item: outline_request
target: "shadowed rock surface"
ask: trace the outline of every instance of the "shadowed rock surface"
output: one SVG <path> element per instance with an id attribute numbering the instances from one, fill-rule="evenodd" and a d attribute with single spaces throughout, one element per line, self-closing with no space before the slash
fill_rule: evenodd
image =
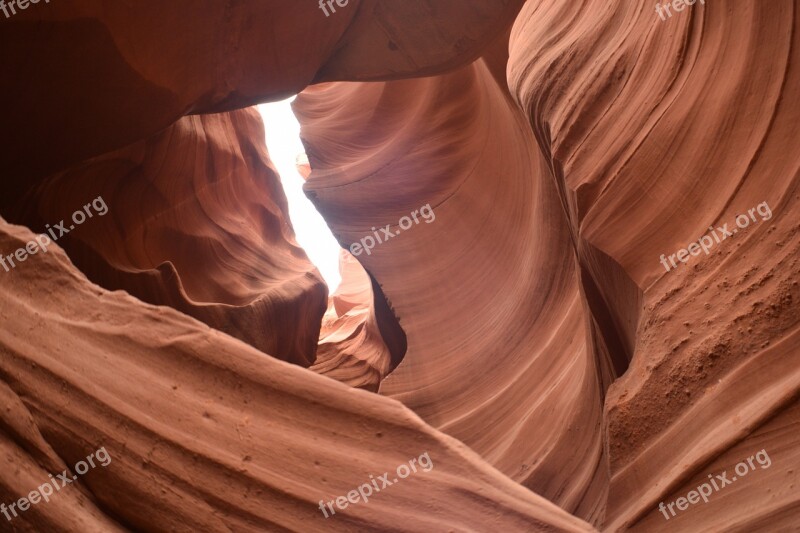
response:
<path id="1" fill-rule="evenodd" d="M 650 7 L 620 0 L 611 2 L 527 2 L 512 31 L 508 77 L 513 94 L 529 118 L 569 217 L 584 278 L 592 310 L 607 309 L 606 331 L 617 331 L 621 354 L 631 354 L 630 369 L 609 389 L 605 404 L 605 433 L 611 479 L 604 527 L 612 531 L 628 527 L 643 531 L 706 530 L 778 531 L 800 522 L 797 482 L 798 452 L 798 394 L 800 390 L 799 181 L 800 156 L 788 143 L 798 135 L 800 76 L 798 3 L 790 0 L 699 4 L 662 22 Z M 713 474 L 728 469 L 762 449 L 768 451 L 773 466 L 750 473 L 712 497 L 711 503 L 694 505 L 667 521 L 656 505 L 685 495 Z M 740 214 L 750 221 L 733 235 L 668 272 L 659 260 L 727 223 L 732 231 Z M 747 215 L 766 201 L 767 210 Z"/>
<path id="2" fill-rule="evenodd" d="M 133 4 L 116 0 L 71 0 L 30 6 L 10 18 L 1 17 L 0 49 L 21 52 L 0 54 L 0 94 L 6 103 L 0 137 L 0 157 L 6 170 L 22 185 L 76 163 L 150 137 L 186 114 L 225 111 L 294 95 L 310 83 L 334 79 L 386 79 L 436 73 L 477 59 L 485 45 L 510 24 L 524 0 L 439 0 L 433 2 L 386 2 L 382 0 L 354 0 L 327 18 L 316 1 L 248 0 L 233 2 L 221 0 L 140 0 Z"/>
<path id="3" fill-rule="evenodd" d="M 108 215 L 92 217 L 58 241 L 70 251 L 72 259 L 93 281 L 107 288 L 124 290 L 144 301 L 173 307 L 279 358 L 305 366 L 312 365 L 326 302 L 326 289 L 320 275 L 296 243 L 289 219 L 286 198 L 265 147 L 262 121 L 255 108 L 227 113 L 185 117 L 163 132 L 149 139 L 94 159 L 48 179 L 18 203 L 14 219 L 44 231 L 47 225 L 63 219 L 69 223 L 74 211 L 98 196 L 107 205 Z"/>
<path id="4" fill-rule="evenodd" d="M 662 21 L 652 6 L 626 0 L 438 0 L 431 2 L 353 0 L 326 18 L 315 1 L 74 1 L 39 3 L 0 21 L 0 95 L 6 103 L 0 135 L 0 215 L 0 237 L 0 253 L 8 256 L 50 225 L 102 195 L 109 209 L 0 276 L 0 503 L 15 501 L 102 446 L 113 459 L 1 527 L 17 531 L 790 531 L 799 523 L 800 399 L 800 158 L 793 142 L 800 135 L 799 0 L 698 2 Z M 250 105 L 301 93 L 295 104 L 308 154 L 306 189 L 344 248 L 386 226 L 398 234 L 357 259 L 343 254 L 343 286 L 328 299 L 319 274 L 294 239 L 283 192 L 264 144 L 264 127 Z M 434 465 L 326 518 L 318 507 L 425 453 Z M 667 520 L 658 503 L 672 503 L 725 470 L 735 482 Z M 759 451 L 769 453 L 770 467 L 735 470 Z M 708 254 L 687 245 L 714 233 Z M 420 217 L 428 205 L 436 219 Z"/>
<path id="5" fill-rule="evenodd" d="M 348 251 L 340 250 L 339 266 L 342 280 L 336 291 L 329 299 L 329 307 L 322 319 L 322 323 L 316 361 L 311 370 L 338 380 L 349 385 L 376 392 L 382 379 L 388 374 L 393 365 L 391 354 L 381 335 L 374 309 L 374 297 L 370 278 L 356 259 Z"/>
<path id="6" fill-rule="evenodd" d="M 594 497 L 589 507 L 600 510 L 603 486 L 599 368 L 590 347 L 590 326 L 580 299 L 578 274 L 566 222 L 555 190 L 526 123 L 491 74 L 484 60 L 450 74 L 427 79 L 365 84 L 336 84 L 306 90 L 294 103 L 313 172 L 304 186 L 344 246 L 388 224 L 399 234 L 358 259 L 380 283 L 408 339 L 408 351 L 400 365 L 381 383 L 381 392 L 402 401 L 432 425 L 461 440 L 510 477 L 573 511 L 588 490 Z M 401 230 L 398 220 L 429 203 L 436 217 Z M 368 126 L 372 135 L 360 135 Z"/>
<path id="7" fill-rule="evenodd" d="M 490 516 L 493 524 L 504 530 L 592 531 L 588 525 L 508 479 L 456 440 L 431 428 L 399 402 L 350 387 L 273 358 L 170 308 L 147 305 L 122 292 L 108 292 L 90 283 L 56 246 L 44 254 L 37 254 L 0 279 L 3 297 L 0 315 L 5 326 L 0 333 L 0 391 L 5 407 L 0 413 L 0 448 L 11 465 L 0 477 L 0 500 L 9 502 L 48 480 L 47 472 L 61 472 L 103 445 L 111 458 L 108 466 L 94 468 L 57 494 L 52 505 L 39 503 L 13 520 L 15 528 L 36 532 L 53 527 L 85 531 L 147 530 L 206 531 L 325 530 L 329 531 L 390 530 L 402 522 L 405 531 L 467 529 Z M 350 491 L 426 452 L 433 467 L 419 471 L 375 494 L 368 504 L 355 505 L 326 519 L 317 505 Z M 35 237 L 33 233 L 0 220 L 0 247 L 16 249 Z M 30 293 L 47 295 L 31 301 Z M 416 505 L 422 495 L 426 505 Z"/>

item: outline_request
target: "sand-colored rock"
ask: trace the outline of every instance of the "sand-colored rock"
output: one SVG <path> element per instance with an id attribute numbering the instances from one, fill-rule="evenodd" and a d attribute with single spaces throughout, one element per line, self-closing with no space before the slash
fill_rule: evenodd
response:
<path id="1" fill-rule="evenodd" d="M 396 232 L 401 218 L 430 203 L 436 219 L 418 223 L 357 258 L 379 282 L 408 340 L 408 350 L 399 366 L 382 382 L 380 392 L 402 401 L 432 425 L 464 442 L 501 471 L 572 512 L 578 509 L 590 519 L 601 514 L 606 482 L 603 465 L 600 374 L 591 346 L 592 331 L 580 293 L 579 279 L 568 229 L 552 179 L 538 153 L 528 125 L 482 60 L 451 74 L 415 80 L 367 84 L 333 84 L 307 89 L 294 103 L 313 172 L 304 186 L 344 247 L 389 224 Z"/>
<path id="2" fill-rule="evenodd" d="M 619 337 L 618 362 L 631 358 L 630 369 L 610 388 L 606 401 L 606 435 L 611 475 L 605 527 L 611 531 L 631 526 L 641 531 L 708 530 L 776 531 L 798 521 L 797 473 L 797 396 L 800 391 L 800 313 L 798 215 L 798 155 L 792 144 L 799 132 L 800 109 L 795 102 L 800 86 L 797 25 L 800 17 L 796 1 L 706 2 L 661 21 L 651 7 L 621 0 L 576 4 L 551 1 L 528 3 L 517 20 L 511 37 L 509 85 L 530 120 L 567 210 L 586 286 L 596 286 L 594 310 L 603 301 L 608 311 L 605 335 Z M 700 504 L 667 521 L 655 507 L 695 488 L 696 481 L 749 457 L 764 446 L 774 456 L 772 469 L 748 475 L 707 504 Z M 709 226 L 736 228 L 735 217 L 767 201 L 772 216 L 766 220 L 760 214 L 738 233 L 668 273 L 659 260 L 709 233 Z"/>
<path id="3" fill-rule="evenodd" d="M 72 465 L 102 445 L 113 460 L 105 467 L 96 467 L 64 489 L 65 500 L 37 506 L 15 519 L 13 526 L 23 531 L 40 531 L 62 518 L 82 531 L 146 530 L 197 531 L 260 531 L 286 529 L 305 531 L 391 530 L 401 524 L 405 531 L 465 530 L 485 521 L 502 530 L 592 531 L 589 526 L 505 477 L 456 440 L 429 427 L 412 412 L 394 400 L 352 388 L 298 366 L 279 361 L 170 308 L 147 305 L 122 292 L 108 292 L 92 284 L 74 268 L 60 248 L 33 255 L 9 273 L 0 274 L 0 318 L 5 326 L 0 332 L 0 394 L 7 407 L 0 412 L 0 448 L 20 467 L 0 469 L 0 502 L 18 497 L 17 489 L 40 480 L 45 472 Z M 335 498 L 426 452 L 434 465 L 376 493 L 368 504 L 355 504 L 326 519 L 318 508 L 319 500 Z M 29 230 L 0 221 L 0 249 L 15 249 L 35 237 Z"/>
<path id="4" fill-rule="evenodd" d="M 10 18 L 0 15 L 0 96 L 5 104 L 0 139 L 0 214 L 39 231 L 102 195 L 110 209 L 60 240 L 75 264 L 55 245 L 0 275 L 0 502 L 10 502 L 103 445 L 114 462 L 89 472 L 47 505 L 36 506 L 2 528 L 25 531 L 467 531 L 793 531 L 800 522 L 800 304 L 800 159 L 793 143 L 800 133 L 800 0 L 707 0 L 660 19 L 652 5 L 628 0 L 437 0 L 429 2 L 354 0 L 326 18 L 314 1 L 70 0 L 36 4 Z M 263 128 L 250 105 L 302 92 L 296 103 L 310 162 L 298 160 L 309 193 L 344 247 L 413 215 L 420 219 L 368 253 L 344 261 L 345 281 L 324 317 L 326 293 L 317 272 L 294 242 L 283 195 L 263 142 Z M 434 466 L 326 520 L 318 506 L 427 451 Z M 668 521 L 659 510 L 723 471 L 730 474 L 760 451 L 771 459 Z M 667 257 L 743 214 L 751 219 L 733 235 L 670 270 Z M 0 221 L 0 253 L 9 254 L 33 237 L 29 229 Z M 436 218 L 420 218 L 426 205 Z"/>
<path id="5" fill-rule="evenodd" d="M 322 319 L 321 329 L 316 361 L 311 370 L 338 380 L 349 385 L 377 392 L 380 382 L 399 361 L 392 364 L 391 354 L 380 333 L 374 309 L 374 297 L 371 280 L 358 261 L 348 251 L 340 250 L 339 270 L 342 276 L 341 284 L 329 299 L 329 307 Z"/>
<path id="6" fill-rule="evenodd" d="M 313 363 L 328 292 L 318 272 L 296 242 L 289 218 L 287 200 L 266 149 L 262 119 L 254 108 L 226 113 L 185 117 L 165 131 L 149 139 L 96 158 L 48 179 L 15 206 L 13 220 L 42 230 L 62 219 L 70 223 L 73 212 L 99 196 L 108 209 L 106 214 L 89 218 L 59 241 L 82 271 L 97 283 L 109 289 L 121 289 L 149 303 L 171 306 L 281 359 L 308 366 Z"/>
<path id="7" fill-rule="evenodd" d="M 467 63 L 479 56 L 485 44 L 510 25 L 524 0 L 438 0 L 434 3 L 351 0 L 347 6 L 326 17 L 316 1 L 250 0 L 237 1 L 205 0 L 201 5 L 195 0 L 139 0 L 134 3 L 111 0 L 54 1 L 32 5 L 9 18 L 1 15 L 0 48 L 10 52 L 0 55 L 0 96 L 5 104 L 0 139 L 0 156 L 6 172 L 22 186 L 88 158 L 109 152 L 154 135 L 188 113 L 212 113 L 250 106 L 270 99 L 277 100 L 299 92 L 311 82 L 332 79 L 385 79 L 441 72 Z"/>

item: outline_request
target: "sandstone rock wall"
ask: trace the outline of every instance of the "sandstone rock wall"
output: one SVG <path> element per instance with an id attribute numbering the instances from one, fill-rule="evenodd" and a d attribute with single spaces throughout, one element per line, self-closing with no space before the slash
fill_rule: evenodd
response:
<path id="1" fill-rule="evenodd" d="M 13 501 L 103 445 L 113 462 L 82 477 L 47 505 L 34 506 L 0 529 L 85 531 L 444 530 L 513 531 L 787 531 L 800 521 L 797 487 L 800 466 L 799 159 L 793 143 L 800 133 L 799 0 L 700 1 L 661 20 L 652 5 L 624 0 L 438 0 L 431 2 L 356 0 L 326 16 L 314 1 L 74 0 L 35 4 L 0 21 L 0 95 L 4 104 L 0 132 L 0 253 L 10 255 L 50 224 L 102 196 L 109 209 L 0 276 L 0 503 Z M 263 126 L 251 105 L 300 93 L 296 105 L 311 168 L 306 189 L 344 248 L 385 228 L 397 234 L 344 266 L 346 283 L 329 299 L 317 271 L 294 241 L 285 201 L 263 140 Z M 317 507 L 427 451 L 434 466 L 328 518 Z M 658 505 L 674 502 L 722 471 L 738 478 L 705 502 L 670 517 Z M 762 450 L 771 465 L 740 474 L 737 467 Z"/>

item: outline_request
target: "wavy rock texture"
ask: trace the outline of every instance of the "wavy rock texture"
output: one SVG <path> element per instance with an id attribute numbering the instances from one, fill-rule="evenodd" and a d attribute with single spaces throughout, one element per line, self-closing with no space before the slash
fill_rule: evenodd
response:
<path id="1" fill-rule="evenodd" d="M 109 289 L 122 289 L 147 302 L 170 306 L 275 356 L 307 367 L 314 362 L 321 318 L 325 311 L 327 290 L 317 270 L 296 243 L 290 223 L 285 195 L 264 144 L 264 129 L 258 112 L 253 108 L 228 113 L 186 117 L 153 138 L 97 158 L 44 181 L 19 204 L 15 220 L 44 231 L 47 225 L 69 218 L 96 195 L 107 205 L 108 214 L 90 218 L 58 242 L 69 251 L 72 259 L 95 282 Z"/>
<path id="2" fill-rule="evenodd" d="M 511 39 L 509 83 L 545 153 L 569 218 L 586 282 L 597 287 L 595 302 L 603 301 L 623 347 L 632 346 L 630 369 L 608 390 L 605 435 L 612 474 L 605 527 L 609 530 L 778 531 L 797 525 L 800 507 L 797 490 L 800 345 L 798 272 L 798 170 L 800 159 L 790 142 L 798 135 L 800 112 L 795 96 L 800 92 L 798 5 L 790 0 L 698 4 L 662 22 L 649 5 L 620 0 L 567 3 L 552 1 L 528 2 L 516 22 Z M 709 477 L 765 448 L 772 458 L 772 469 L 750 474 L 703 503 L 667 521 L 655 506 L 689 492 Z M 659 261 L 660 254 L 671 254 L 709 232 L 709 226 L 736 228 L 735 218 L 766 201 L 773 217 L 757 214 L 745 229 L 668 273 Z M 633 283 L 636 290 L 618 290 Z"/>
<path id="3" fill-rule="evenodd" d="M 169 308 L 147 305 L 121 292 L 108 292 L 90 283 L 56 246 L 45 254 L 37 253 L 0 278 L 0 316 L 5 327 L 0 332 L 0 394 L 6 409 L 0 411 L 0 449 L 13 466 L 0 474 L 0 500 L 6 502 L 46 480 L 45 472 L 59 472 L 104 445 L 111 459 L 109 466 L 92 469 L 47 504 L 38 504 L 15 519 L 13 526 L 24 531 L 40 531 L 54 527 L 91 532 L 131 530 L 208 531 L 322 530 L 335 531 L 404 529 L 408 531 L 465 530 L 487 521 L 500 530 L 591 531 L 591 527 L 500 474 L 462 444 L 430 427 L 397 401 L 352 388 L 273 358 Z M 346 512 L 324 519 L 317 502 L 341 495 L 427 451 L 433 466 L 384 489 L 392 494 L 376 493 L 368 504 L 351 505 Z M 17 249 L 35 236 L 29 230 L 0 221 L 0 248 Z"/>
<path id="4" fill-rule="evenodd" d="M 55 244 L 0 277 L 0 503 L 16 499 L 104 445 L 113 463 L 90 471 L 48 504 L 35 506 L 2 528 L 26 531 L 387 531 L 790 531 L 800 522 L 800 326 L 800 203 L 799 107 L 800 0 L 708 0 L 661 20 L 652 5 L 626 0 L 441 0 L 422 2 L 354 0 L 327 18 L 313 1 L 72 0 L 33 5 L 9 18 L 0 14 L 0 94 L 5 104 L 0 139 L 0 214 L 39 231 L 101 195 L 110 209 L 60 240 L 78 267 Z M 263 126 L 248 106 L 303 91 L 296 103 L 310 162 L 307 190 L 344 247 L 387 226 L 397 235 L 358 257 L 367 274 L 346 261 L 345 281 L 325 319 L 326 292 L 316 271 L 293 240 L 284 199 L 263 143 Z M 317 507 L 426 451 L 435 465 L 326 520 Z M 658 508 L 762 451 L 772 460 L 667 521 Z M 748 226 L 670 270 L 659 261 L 750 210 Z M 0 253 L 11 254 L 34 234 L 0 220 Z M 431 206 L 436 219 L 420 216 L 422 206 Z"/>
<path id="5" fill-rule="evenodd" d="M 307 89 L 294 103 L 313 172 L 304 186 L 344 247 L 388 224 L 397 233 L 400 218 L 429 203 L 436 219 L 413 225 L 358 259 L 379 282 L 408 338 L 408 351 L 400 365 L 381 385 L 381 392 L 402 401 L 432 425 L 462 441 L 510 477 L 570 510 L 592 517 L 601 511 L 605 483 L 601 434 L 601 393 L 598 363 L 591 347 L 593 331 L 580 295 L 579 276 L 567 226 L 555 189 L 528 127 L 483 60 L 454 73 L 428 79 L 366 84 L 335 84 Z"/>
<path id="6" fill-rule="evenodd" d="M 316 1 L 248 0 L 233 2 L 218 0 L 142 0 L 132 3 L 109 0 L 72 0 L 31 6 L 8 19 L 3 15 L 0 48 L 10 51 L 24 46 L 24 52 L 0 55 L 0 95 L 6 103 L 0 135 L 0 157 L 6 171 L 24 185 L 34 179 L 65 169 L 69 165 L 149 137 L 189 113 L 211 113 L 249 106 L 270 99 L 278 100 L 300 91 L 311 82 L 332 79 L 385 79 L 435 73 L 464 64 L 479 56 L 483 47 L 509 24 L 525 0 L 439 0 L 431 2 L 385 2 L 377 0 L 354 0 L 326 18 Z"/>
<path id="7" fill-rule="evenodd" d="M 311 370 L 338 380 L 349 385 L 376 392 L 381 381 L 393 367 L 391 354 L 381 335 L 375 313 L 372 285 L 369 277 L 360 264 L 348 251 L 340 250 L 339 269 L 342 276 L 341 284 L 329 299 L 329 307 L 322 319 L 322 323 L 316 361 Z"/>

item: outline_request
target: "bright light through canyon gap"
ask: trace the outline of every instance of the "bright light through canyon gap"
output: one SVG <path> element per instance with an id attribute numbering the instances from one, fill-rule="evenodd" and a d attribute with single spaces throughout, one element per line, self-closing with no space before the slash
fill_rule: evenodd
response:
<path id="1" fill-rule="evenodd" d="M 258 108 L 265 123 L 266 141 L 271 159 L 279 172 L 282 185 L 288 200 L 290 215 L 298 243 L 303 247 L 310 259 L 320 271 L 329 288 L 329 293 L 334 293 L 341 280 L 338 266 L 340 246 L 321 216 L 302 190 L 304 179 L 299 173 L 296 164 L 297 156 L 304 153 L 304 148 L 300 140 L 300 126 L 291 108 L 293 97 L 282 101 L 259 105 Z"/>

